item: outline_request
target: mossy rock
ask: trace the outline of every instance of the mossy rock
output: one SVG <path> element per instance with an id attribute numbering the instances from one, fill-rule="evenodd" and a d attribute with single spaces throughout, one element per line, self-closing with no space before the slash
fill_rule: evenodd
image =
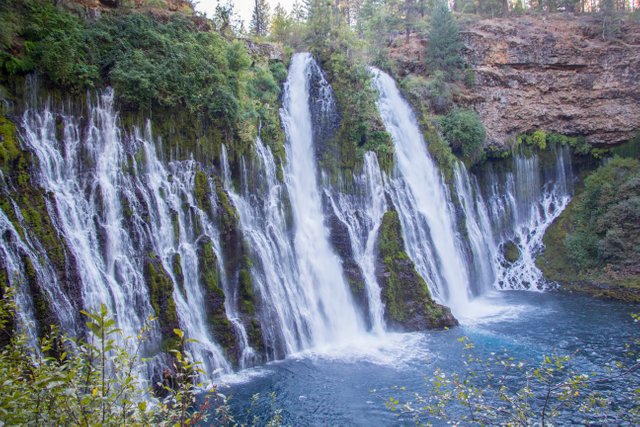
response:
<path id="1" fill-rule="evenodd" d="M 516 243 L 512 241 L 507 241 L 509 242 L 504 243 L 501 248 L 503 256 L 508 263 L 511 264 L 515 263 L 520 257 L 520 251 Z"/>
<path id="2" fill-rule="evenodd" d="M 218 269 L 218 260 L 213 249 L 213 244 L 209 238 L 202 238 L 198 247 L 198 259 L 199 277 L 204 289 L 204 304 L 208 322 L 214 337 L 224 350 L 228 359 L 237 367 L 239 355 L 239 345 L 232 326 L 226 315 L 225 306 L 225 295 L 220 284 L 220 273 Z"/>
<path id="3" fill-rule="evenodd" d="M 396 327 L 407 330 L 418 330 L 448 327 L 458 325 L 448 308 L 438 304 L 432 299 L 425 281 L 417 272 L 413 263 L 404 251 L 404 244 L 399 216 L 397 212 L 392 210 L 385 213 L 380 228 L 376 244 L 377 248 L 376 275 L 381 286 L 382 300 L 385 305 L 385 317 L 388 323 Z"/>
<path id="4" fill-rule="evenodd" d="M 0 116 L 0 166 L 6 184 L 0 195 L 0 206 L 22 239 L 38 240 L 44 250 L 40 257 L 48 259 L 52 264 L 62 288 L 77 309 L 81 307 L 81 296 L 80 285 L 75 262 L 64 238 L 59 232 L 49 214 L 47 204 L 55 206 L 55 198 L 34 184 L 31 179 L 31 171 L 37 167 L 37 159 L 29 152 L 21 148 L 16 127 L 12 121 L 5 117 Z M 39 329 L 46 328 L 53 324 L 57 324 L 56 314 L 51 312 L 51 303 L 48 295 L 44 290 L 47 284 L 39 283 L 35 271 L 35 267 L 30 259 L 23 257 L 23 267 L 28 274 L 29 284 L 33 294 L 36 311 L 36 322 Z"/>
<path id="5" fill-rule="evenodd" d="M 174 285 L 169 275 L 162 264 L 161 260 L 154 253 L 149 253 L 145 260 L 144 271 L 145 279 L 150 295 L 150 301 L 155 313 L 159 320 L 160 330 L 164 340 L 168 340 L 162 350 L 169 350 L 174 343 L 175 338 L 173 330 L 179 327 L 177 311 L 175 301 L 173 295 L 173 289 Z"/>

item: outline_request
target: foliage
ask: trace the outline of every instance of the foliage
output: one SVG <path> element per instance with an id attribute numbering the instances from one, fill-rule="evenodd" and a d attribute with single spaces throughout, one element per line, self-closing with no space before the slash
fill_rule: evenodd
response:
<path id="1" fill-rule="evenodd" d="M 576 198 L 572 232 L 566 237 L 565 244 L 569 257 L 579 268 L 601 268 L 608 264 L 620 271 L 635 271 L 640 254 L 640 161 L 634 159 L 615 157 L 586 178 L 584 189 L 580 195 Z"/>
<path id="2" fill-rule="evenodd" d="M 464 60 L 461 55 L 462 43 L 460 38 L 458 26 L 446 2 L 442 1 L 438 1 L 434 7 L 430 21 L 429 40 L 426 55 L 427 64 L 430 69 L 434 71 L 438 70 L 443 71 L 448 79 L 457 79 Z"/>
<path id="3" fill-rule="evenodd" d="M 190 123 L 176 125 L 191 127 L 190 135 L 195 127 L 212 129 L 210 138 L 214 144 L 226 143 L 232 154 L 245 153 L 255 138 L 261 121 L 269 131 L 266 141 L 279 156 L 284 137 L 275 129 L 280 127 L 277 104 L 282 74 L 276 79 L 267 58 L 252 58 L 244 42 L 229 36 L 223 29 L 212 31 L 195 18 L 179 13 L 160 19 L 153 15 L 134 12 L 107 14 L 91 23 L 45 0 L 18 0 L 14 7 L 0 10 L 0 17 L 14 24 L 5 27 L 1 36 L 0 73 L 9 76 L 38 71 L 48 85 L 79 95 L 89 88 L 112 85 L 122 112 L 141 112 L 147 116 L 151 114 L 163 119 L 166 111 L 186 112 Z"/>
<path id="4" fill-rule="evenodd" d="M 97 313 L 84 313 L 88 332 L 87 339 L 72 339 L 60 334 L 55 329 L 40 339 L 37 350 L 30 348 L 24 335 L 17 334 L 0 352 L 0 371 L 4 382 L 0 391 L 0 411 L 3 422 L 10 425 L 189 425 L 206 420 L 209 415 L 206 407 L 194 411 L 193 406 L 198 390 L 194 381 L 198 368 L 187 357 L 177 350 L 171 379 L 172 387 L 163 385 L 166 395 L 160 402 L 145 401 L 151 396 L 151 392 L 139 376 L 142 361 L 140 354 L 142 346 L 150 331 L 151 318 L 142 328 L 136 337 L 125 337 L 109 316 L 104 304 Z M 5 295 L 0 303 L 0 317 L 16 309 L 10 296 Z M 227 403 L 213 390 L 208 393 L 207 399 L 214 396 L 222 408 Z M 175 330 L 183 347 L 187 341 L 180 330 Z M 226 422 L 222 416 L 219 421 Z"/>
<path id="5" fill-rule="evenodd" d="M 636 337 L 629 343 L 622 358 L 601 368 L 600 372 L 581 372 L 572 367 L 572 357 L 568 355 L 545 355 L 540 364 L 531 366 L 503 352 L 484 358 L 475 354 L 475 345 L 466 337 L 458 338 L 465 350 L 463 371 L 449 376 L 439 368 L 428 379 L 428 394 L 415 393 L 413 400 L 402 403 L 392 396 L 385 404 L 389 410 L 411 416 L 418 425 L 437 419 L 455 424 L 462 423 L 474 425 L 546 425 L 567 423 L 566 410 L 579 414 L 582 420 L 590 420 L 605 424 L 611 422 L 637 424 L 640 420 L 640 390 L 627 387 L 611 387 L 612 384 L 627 382 L 640 366 L 637 359 L 640 342 Z M 622 409 L 618 406 L 622 400 L 633 406 Z M 602 389 L 601 384 L 610 385 L 608 389 Z"/>
<path id="6" fill-rule="evenodd" d="M 349 28 L 341 15 L 336 15 L 334 10 L 324 2 L 315 1 L 309 11 L 308 31 L 306 38 L 312 52 L 318 59 L 334 92 L 341 121 L 336 135 L 332 141 L 328 141 L 329 146 L 323 159 L 324 165 L 335 179 L 338 171 L 354 171 L 361 163 L 365 151 L 374 151 L 383 169 L 390 170 L 393 157 L 393 147 L 391 139 L 385 129 L 376 107 L 377 95 L 371 83 L 371 76 L 366 67 L 365 57 L 358 55 L 362 50 L 362 43 Z"/>
<path id="7" fill-rule="evenodd" d="M 434 126 L 422 126 L 427 129 L 425 133 L 425 140 L 427 143 L 427 148 L 430 154 L 436 162 L 446 182 L 452 183 L 454 167 L 458 161 L 450 146 L 447 142 L 437 131 Z"/>
<path id="8" fill-rule="evenodd" d="M 404 91 L 411 102 L 424 115 L 429 115 L 429 113 L 440 114 L 445 114 L 451 109 L 453 102 L 452 85 L 447 83 L 443 71 L 437 71 L 432 74 L 431 78 L 427 79 L 419 75 L 411 74 L 403 79 L 402 84 Z"/>
<path id="9" fill-rule="evenodd" d="M 461 155 L 467 161 L 472 164 L 478 161 L 482 156 L 484 144 L 486 137 L 486 132 L 481 120 L 477 114 L 470 110 L 456 109 L 443 118 L 441 122 L 444 136 L 451 146 L 454 153 Z"/>
<path id="10" fill-rule="evenodd" d="M 250 29 L 251 33 L 257 36 L 262 37 L 266 36 L 268 32 L 270 24 L 270 9 L 269 5 L 266 0 L 254 0 L 254 7 L 250 23 Z"/>
<path id="11" fill-rule="evenodd" d="M 24 334 L 18 334 L 0 349 L 0 375 L 4 379 L 0 391 L 0 420 L 6 425 L 61 425 L 144 426 L 237 425 L 229 406 L 227 397 L 214 388 L 206 390 L 197 378 L 204 372 L 192 360 L 188 350 L 189 344 L 195 341 L 186 337 L 180 329 L 174 329 L 176 346 L 172 351 L 173 357 L 171 365 L 163 374 L 162 380 L 152 390 L 142 376 L 146 362 L 141 353 L 152 327 L 153 318 L 148 319 L 136 337 L 125 337 L 108 314 L 106 307 L 102 305 L 97 313 L 82 312 L 87 320 L 87 339 L 73 339 L 61 334 L 54 328 L 39 341 L 37 348 L 31 348 Z M 0 330 L 4 330 L 15 311 L 12 289 L 5 289 L 0 302 Z M 269 425 L 279 425 L 282 421 L 281 411 L 273 410 Z M 252 404 L 259 400 L 257 394 L 252 400 Z"/>
<path id="12" fill-rule="evenodd" d="M 45 74 L 52 83 L 67 88 L 83 88 L 93 86 L 98 78 L 98 69 L 90 60 L 90 49 L 92 42 L 89 38 L 84 24 L 81 19 L 58 9 L 52 3 L 39 0 L 17 0 L 13 8 L 6 4 L 0 7 L 0 20 L 3 24 L 0 58 L 0 71 L 9 75 L 20 74 L 38 70 Z M 5 27 L 4 22 L 9 23 Z"/>

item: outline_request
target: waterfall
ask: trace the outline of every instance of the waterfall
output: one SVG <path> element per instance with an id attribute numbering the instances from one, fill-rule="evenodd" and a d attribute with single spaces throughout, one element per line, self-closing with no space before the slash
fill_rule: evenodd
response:
<path id="1" fill-rule="evenodd" d="M 197 240 L 209 236 L 217 251 L 218 234 L 215 226 L 196 205 L 193 195 L 196 162 L 192 161 L 170 163 L 169 171 L 157 157 L 149 125 L 143 136 L 138 129 L 132 137 L 125 137 L 118 128 L 112 92 L 107 90 L 89 109 L 88 123 L 83 126 L 75 117 L 62 115 L 63 131 L 59 138 L 56 134 L 56 115 L 47 106 L 41 111 L 31 109 L 25 113 L 23 121 L 25 143 L 37 158 L 39 168 L 35 177 L 36 183 L 52 195 L 53 202 L 47 204 L 50 216 L 67 243 L 77 269 L 83 309 L 96 310 L 104 303 L 126 337 L 135 337 L 138 330 L 151 315 L 161 315 L 154 311 L 144 273 L 144 260 L 148 253 L 157 258 L 171 280 L 179 325 L 186 335 L 199 341 L 187 345 L 192 357 L 210 375 L 219 371 L 229 372 L 231 367 L 219 345 L 213 339 L 206 320 L 202 290 L 198 274 Z M 158 324 L 153 322 L 149 341 L 144 347 L 148 357 L 158 355 L 162 339 Z M 62 304 L 66 299 L 52 294 L 49 300 L 55 304 Z M 76 310 L 54 307 L 59 316 Z M 55 274 L 47 274 L 42 283 L 52 282 Z M 73 328 L 63 325 L 63 330 L 73 333 Z M 220 263 L 218 270 L 224 271 Z"/>
<path id="2" fill-rule="evenodd" d="M 310 107 L 310 80 L 312 73 L 317 72 L 317 66 L 309 53 L 294 54 L 285 86 L 281 116 L 287 139 L 286 147 L 287 163 L 285 170 L 285 180 L 290 200 L 294 227 L 294 245 L 298 266 L 300 293 L 305 298 L 294 303 L 297 309 L 305 311 L 311 342 L 317 345 L 335 342 L 346 342 L 363 331 L 363 325 L 355 309 L 345 280 L 342 273 L 340 260 L 332 250 L 325 225 L 317 174 Z M 319 85 L 329 87 L 322 77 Z M 323 91 L 327 97 L 332 95 L 329 91 Z"/>
<path id="3" fill-rule="evenodd" d="M 384 306 L 381 300 L 381 291 L 375 273 L 375 245 L 378 232 L 384 214 L 387 210 L 387 206 L 383 179 L 375 152 L 366 152 L 364 158 L 364 165 L 362 173 L 354 178 L 354 186 L 363 192 L 359 194 L 351 194 L 343 192 L 335 192 L 335 194 L 327 190 L 333 212 L 341 222 L 346 225 L 354 258 L 364 277 L 365 286 L 372 331 L 378 334 L 385 332 Z"/>
<path id="4" fill-rule="evenodd" d="M 252 154 L 230 163 L 225 145 L 221 145 L 219 178 L 210 178 L 212 168 L 193 159 L 170 161 L 162 158 L 162 141 L 153 137 L 151 124 L 122 132 L 109 89 L 88 104 L 86 118 L 78 117 L 45 107 L 28 109 L 22 117 L 23 143 L 35 158 L 32 180 L 57 236 L 65 240 L 65 271 L 61 272 L 21 210 L 22 199 L 8 195 L 0 213 L 0 271 L 16 289 L 17 325 L 35 344 L 38 298 L 45 298 L 62 330 L 76 337 L 85 333 L 79 309 L 95 311 L 104 303 L 125 336 L 134 337 L 149 316 L 173 315 L 172 321 L 155 322 L 142 352 L 150 360 L 151 376 L 167 365 L 166 342 L 174 327 L 179 327 L 196 342 L 187 343 L 187 353 L 206 372 L 202 380 L 257 364 L 262 358 L 277 359 L 310 348 L 347 344 L 371 331 L 377 339 L 386 332 L 385 310 L 376 276 L 376 243 L 383 216 L 390 208 L 398 211 L 406 252 L 437 301 L 450 306 L 457 317 L 468 315 L 477 299 L 494 288 L 544 290 L 548 285 L 535 265 L 545 230 L 568 204 L 573 190 L 569 148 L 552 145 L 540 155 L 515 150 L 512 163 L 495 169 L 490 161 L 472 174 L 461 163 L 454 165 L 453 182 L 446 182 L 432 159 L 413 112 L 390 77 L 377 69 L 370 70 L 379 95 L 377 106 L 395 147 L 395 165 L 389 177 L 381 172 L 375 153 L 365 153 L 362 168 L 349 178 L 349 190 L 321 178 L 316 153 L 335 130 L 336 111 L 333 91 L 310 54 L 296 54 L 292 58 L 280 113 L 286 138 L 282 180 L 272 150 L 258 136 Z M 250 271 L 256 301 L 255 314 L 248 315 L 239 298 L 239 273 L 227 244 L 239 243 L 244 272 Z M 241 235 L 218 228 L 225 191 L 238 213 Z M 149 265 L 161 273 L 174 313 L 163 311 L 149 278 Z M 2 196 L 13 194 L 5 177 L 0 174 Z M 203 262 L 203 244 L 211 255 Z M 201 200 L 205 192 L 211 207 Z"/>
<path id="5" fill-rule="evenodd" d="M 565 208 L 569 202 L 573 191 L 571 166 L 569 148 L 565 146 L 553 146 L 548 148 L 551 160 L 542 161 L 539 154 L 526 155 L 518 150 L 514 154 L 512 171 L 499 174 L 490 169 L 487 173 L 485 193 L 491 220 L 491 227 L 503 246 L 508 243 L 515 245 L 517 249 L 517 260 L 510 263 L 501 252 L 497 253 L 495 262 L 497 279 L 494 286 L 505 289 L 545 290 L 549 285 L 535 264 L 535 258 L 543 246 L 542 240 L 546 230 Z"/>
<path id="6" fill-rule="evenodd" d="M 493 288 L 543 290 L 549 287 L 534 261 L 543 246 L 542 239 L 547 228 L 568 204 L 572 191 L 572 174 L 568 146 L 549 146 L 544 163 L 538 154 L 525 155 L 521 150 L 515 151 L 511 171 L 497 173 L 490 169 L 484 178 L 484 186 L 460 164 L 454 165 L 453 188 L 460 210 L 456 212 L 448 189 L 426 149 L 425 142 L 410 107 L 402 97 L 391 77 L 378 70 L 372 69 L 374 84 L 379 94 L 378 107 L 386 128 L 392 137 L 395 149 L 395 167 L 388 183 L 388 191 L 400 216 L 406 248 L 418 271 L 427 282 L 434 296 L 444 303 L 451 306 L 455 314 L 462 315 L 472 300 Z M 514 244 L 518 253 L 517 261 L 507 261 L 503 251 L 507 244 Z M 464 229 L 459 229 L 460 225 L 456 215 L 464 220 Z"/>
<path id="7" fill-rule="evenodd" d="M 139 166 L 137 191 L 143 196 L 150 219 L 148 223 L 152 247 L 155 254 L 160 256 L 164 268 L 169 274 L 174 284 L 173 295 L 181 327 L 189 338 L 197 341 L 188 345 L 195 362 L 200 363 L 203 370 L 209 374 L 219 372 L 231 372 L 231 367 L 219 345 L 214 340 L 207 324 L 204 298 L 199 276 L 199 263 L 197 253 L 197 241 L 205 236 L 212 242 L 218 263 L 217 267 L 220 272 L 224 271 L 220 250 L 217 245 L 219 240 L 217 230 L 202 210 L 198 208 L 193 196 L 196 165 L 195 161 L 174 162 L 169 165 L 172 172 L 167 171 L 157 156 L 151 133 L 150 125 L 148 125 L 146 134 L 143 138 L 138 134 L 136 138 L 144 151 L 144 164 Z M 226 276 L 221 272 L 222 286 L 226 287 Z M 203 235 L 197 234 L 198 227 L 197 222 L 202 225 Z M 177 258 L 180 263 L 179 270 L 173 263 Z M 177 270 L 181 272 L 181 280 L 177 280 Z"/>
<path id="8" fill-rule="evenodd" d="M 33 321 L 35 317 L 29 281 L 30 281 L 28 268 L 25 268 L 25 258 L 29 260 L 30 266 L 38 282 L 45 285 L 46 299 L 51 302 L 52 308 L 63 330 L 70 331 L 77 331 L 76 310 L 61 288 L 59 281 L 46 255 L 39 257 L 45 252 L 37 240 L 32 240 L 29 235 L 19 208 L 11 200 L 13 209 L 19 220 L 20 226 L 24 232 L 23 236 L 19 233 L 4 212 L 0 208 L 0 258 L 3 262 L 2 266 L 7 275 L 8 282 L 15 290 L 15 299 L 18 331 L 25 334 L 29 343 L 36 349 L 38 334 Z"/>
<path id="9" fill-rule="evenodd" d="M 42 112 L 33 109 L 26 112 L 23 119 L 24 141 L 37 158 L 39 167 L 35 179 L 38 184 L 53 196 L 54 203 L 48 203 L 49 215 L 53 218 L 75 259 L 80 283 L 83 306 L 89 310 L 96 310 L 104 303 L 126 336 L 136 336 L 139 328 L 153 314 L 141 268 L 136 263 L 137 257 L 131 240 L 122 226 L 123 222 L 119 190 L 121 184 L 128 181 L 123 179 L 121 165 L 125 159 L 120 133 L 116 124 L 117 119 L 112 108 L 112 92 L 107 92 L 90 108 L 89 119 L 84 135 L 78 122 L 74 117 L 62 117 L 64 125 L 62 137 L 59 142 L 56 133 L 56 115 L 46 106 Z M 156 327 L 152 331 L 152 341 L 158 340 L 158 331 Z"/>
<path id="10" fill-rule="evenodd" d="M 469 175 L 467 170 L 462 163 L 456 163 L 454 171 L 454 180 L 457 197 L 464 215 L 467 239 L 471 250 L 470 269 L 473 280 L 471 284 L 474 295 L 480 295 L 491 289 L 494 285 L 497 275 L 497 264 L 498 251 L 496 239 L 489 217 L 485 200 L 479 190 L 475 177 Z"/>
<path id="11" fill-rule="evenodd" d="M 255 144 L 256 157 L 252 172 L 259 177 L 257 186 L 250 191 L 243 191 L 239 195 L 228 185 L 229 194 L 238 211 L 243 234 L 248 241 L 254 263 L 252 274 L 254 285 L 263 300 L 262 329 L 270 351 L 269 358 L 277 358 L 311 346 L 311 309 L 304 293 L 304 288 L 300 286 L 297 259 L 289 233 L 289 225 L 287 221 L 286 188 L 277 178 L 275 161 L 270 149 L 258 138 Z M 223 155 L 223 165 L 226 159 Z"/>
<path id="12" fill-rule="evenodd" d="M 454 213 L 449 194 L 439 171 L 427 151 L 423 137 L 410 106 L 402 97 L 393 79 L 381 71 L 372 69 L 373 81 L 379 95 L 377 105 L 387 131 L 391 134 L 395 150 L 395 164 L 389 184 L 389 191 L 400 217 L 406 249 L 418 272 L 427 282 L 434 297 L 452 308 L 455 314 L 460 312 L 470 299 L 469 279 L 454 221 Z"/>

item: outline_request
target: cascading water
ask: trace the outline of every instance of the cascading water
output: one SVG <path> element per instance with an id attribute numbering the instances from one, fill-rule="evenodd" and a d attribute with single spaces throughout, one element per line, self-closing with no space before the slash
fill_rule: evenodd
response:
<path id="1" fill-rule="evenodd" d="M 464 317 L 474 299 L 495 287 L 513 289 L 544 289 L 546 285 L 534 262 L 545 230 L 570 201 L 572 175 L 567 147 L 552 147 L 546 156 L 515 153 L 511 171 L 486 169 L 475 177 L 461 165 L 455 165 L 452 195 L 429 154 L 413 113 L 389 75 L 372 69 L 380 114 L 393 140 L 397 159 L 391 177 L 382 175 L 374 153 L 365 153 L 362 173 L 353 175 L 349 192 L 320 182 L 316 161 L 316 140 L 326 137 L 317 128 L 328 127 L 335 114 L 333 91 L 309 54 L 294 54 L 284 92 L 281 117 L 286 136 L 285 182 L 278 179 L 278 166 L 269 148 L 258 138 L 255 144 L 255 156 L 239 159 L 239 186 L 234 186 L 225 146 L 221 150 L 221 170 L 224 186 L 239 214 L 241 230 L 253 263 L 251 270 L 254 289 L 260 303 L 256 314 L 267 358 L 275 359 L 306 349 L 350 342 L 368 331 L 346 281 L 344 261 L 334 251 L 334 220 L 338 221 L 364 285 L 367 315 L 372 331 L 380 336 L 385 330 L 385 311 L 376 277 L 376 239 L 384 213 L 391 207 L 398 211 L 407 252 L 435 298 L 452 307 L 455 314 Z M 188 337 L 198 340 L 187 347 L 195 362 L 200 362 L 208 377 L 232 371 L 229 351 L 235 352 L 237 367 L 248 367 L 260 360 L 245 327 L 255 326 L 239 308 L 235 272 L 228 271 L 214 212 L 208 212 L 196 199 L 196 175 L 204 166 L 192 160 L 166 162 L 160 158 L 150 125 L 127 136 L 119 130 L 111 92 L 106 92 L 89 108 L 86 120 L 54 112 L 48 108 L 28 110 L 23 117 L 24 143 L 37 159 L 34 183 L 46 192 L 44 203 L 57 233 L 65 239 L 70 254 L 65 262 L 73 265 L 79 295 L 74 296 L 58 278 L 41 242 L 30 232 L 19 207 L 11 200 L 12 212 L 0 211 L 0 254 L 3 268 L 16 288 L 19 326 L 35 341 L 33 279 L 42 287 L 62 329 L 77 336 L 83 330 L 77 309 L 95 310 L 104 302 L 126 336 L 134 336 L 149 315 L 158 314 L 145 270 L 150 259 L 168 278 L 178 324 Z M 233 349 L 219 345 L 201 272 L 214 267 L 224 300 L 224 315 L 232 331 Z M 144 351 L 152 357 L 160 354 L 166 333 L 155 323 Z M 215 266 L 204 266 L 198 253 L 204 240 L 210 244 Z M 510 242 L 518 249 L 517 261 L 506 259 L 503 249 Z M 213 206 L 219 202 L 214 180 L 206 181 Z M 151 369 L 156 373 L 167 360 L 160 355 Z M 27 259 L 34 271 L 26 271 Z"/>
<path id="2" fill-rule="evenodd" d="M 294 54 L 285 86 L 281 116 L 287 139 L 286 150 L 288 162 L 285 171 L 285 178 L 289 196 L 294 223 L 294 245 L 298 260 L 299 282 L 306 300 L 301 308 L 309 310 L 309 330 L 312 342 L 316 344 L 325 344 L 335 342 L 347 342 L 363 332 L 364 328 L 355 308 L 342 273 L 340 261 L 331 248 L 328 237 L 328 231 L 325 226 L 317 175 L 310 106 L 310 76 L 317 70 L 317 65 L 309 53 Z M 329 87 L 328 83 L 321 78 L 320 85 Z"/>
<path id="3" fill-rule="evenodd" d="M 44 252 L 38 241 L 32 241 L 26 231 L 23 238 L 3 211 L 0 208 L 0 257 L 3 261 L 2 266 L 7 275 L 8 282 L 16 290 L 15 298 L 18 330 L 26 336 L 29 343 L 36 349 L 38 334 L 33 321 L 35 317 L 31 294 L 33 290 L 29 288 L 29 281 L 28 274 L 25 270 L 25 258 L 29 260 L 30 265 L 39 282 L 47 285 L 45 289 L 47 301 L 51 301 L 52 308 L 63 330 L 72 332 L 77 330 L 77 320 L 73 314 L 76 310 L 61 288 L 57 277 L 48 259 L 39 256 Z M 19 208 L 12 203 L 13 209 L 19 219 L 21 230 L 27 230 Z"/>
<path id="4" fill-rule="evenodd" d="M 175 162 L 170 164 L 171 173 L 167 171 L 162 163 L 157 157 L 149 125 L 145 136 L 136 138 L 144 151 L 144 164 L 138 166 L 137 190 L 143 196 L 150 219 L 148 223 L 152 247 L 155 253 L 160 256 L 164 268 L 169 274 L 174 284 L 182 283 L 182 289 L 178 286 L 174 286 L 173 296 L 181 326 L 185 334 L 196 341 L 188 345 L 195 362 L 199 362 L 203 370 L 209 374 L 231 371 L 231 366 L 225 358 L 223 351 L 213 339 L 207 322 L 203 293 L 199 279 L 199 263 L 197 253 L 197 241 L 205 236 L 209 238 L 216 253 L 219 271 L 224 272 L 219 249 L 217 245 L 218 240 L 217 230 L 202 210 L 197 208 L 193 197 L 196 166 L 195 161 Z M 180 264 L 181 281 L 177 277 L 177 269 L 173 263 L 177 258 Z M 196 222 L 202 225 L 203 235 L 196 234 L 197 227 Z M 226 277 L 221 273 L 223 288 L 226 283 Z"/>
<path id="5" fill-rule="evenodd" d="M 334 214 L 347 226 L 350 241 L 355 260 L 363 274 L 365 284 L 372 331 L 378 334 L 385 332 L 384 308 L 380 294 L 381 290 L 375 275 L 375 245 L 378 232 L 383 216 L 387 209 L 383 179 L 375 153 L 367 152 L 364 157 L 364 167 L 361 175 L 355 177 L 354 186 L 363 192 L 359 194 L 349 194 L 342 192 L 333 193 L 327 190 Z"/>
<path id="6" fill-rule="evenodd" d="M 493 286 L 505 289 L 545 290 L 549 285 L 535 264 L 535 258 L 542 248 L 542 239 L 546 230 L 565 208 L 570 201 L 573 190 L 569 149 L 565 146 L 554 146 L 549 148 L 552 162 L 543 162 L 538 154 L 526 155 L 518 152 L 514 154 L 513 171 L 500 175 L 490 170 L 487 174 L 484 198 L 487 202 L 492 228 L 502 245 L 510 244 L 517 248 L 517 260 L 507 261 L 502 253 L 498 252 L 495 263 L 497 280 Z"/>
<path id="7" fill-rule="evenodd" d="M 186 334 L 199 342 L 187 344 L 194 359 L 210 375 L 220 371 L 229 372 L 231 367 L 219 345 L 213 339 L 206 320 L 196 249 L 198 239 L 208 237 L 217 251 L 218 234 L 215 226 L 194 201 L 193 192 L 195 169 L 195 161 L 171 162 L 169 172 L 157 157 L 149 127 L 143 136 L 137 130 L 134 138 L 126 138 L 120 133 L 112 104 L 113 94 L 106 91 L 90 109 L 85 133 L 77 118 L 52 113 L 47 106 L 42 112 L 27 110 L 23 122 L 25 144 L 37 156 L 39 168 L 35 182 L 52 195 L 53 203 L 47 203 L 50 217 L 67 243 L 77 269 L 83 309 L 96 310 L 104 303 L 126 337 L 135 337 L 138 330 L 150 316 L 155 314 L 145 277 L 145 256 L 157 257 L 173 283 L 173 293 L 179 324 Z M 65 306 L 64 293 L 55 291 L 55 275 L 44 271 L 42 283 L 51 282 L 51 301 L 58 316 L 78 311 Z M 149 356 L 157 355 L 162 341 L 158 324 L 153 322 L 149 340 L 144 347 Z M 64 131 L 61 138 L 56 137 L 56 117 L 62 117 Z M 75 333 L 74 329 L 61 321 L 64 332 Z M 139 156 L 127 155 L 128 150 L 138 152 Z M 218 271 L 224 271 L 219 257 Z M 179 258 L 179 273 L 174 263 Z M 11 246 L 2 241 L 4 250 Z M 201 236 L 195 230 L 203 230 Z"/>
<path id="8" fill-rule="evenodd" d="M 418 271 L 430 286 L 433 295 L 451 307 L 455 314 L 463 315 L 473 298 L 495 288 L 544 290 L 547 285 L 535 263 L 535 258 L 542 248 L 542 238 L 546 229 L 568 204 L 572 190 L 570 156 L 566 146 L 552 146 L 547 156 L 552 166 L 542 165 L 537 154 L 526 156 L 521 153 L 514 153 L 513 171 L 499 175 L 490 171 L 484 181 L 488 183 L 483 191 L 475 178 L 460 164 L 454 165 L 454 188 L 465 226 L 465 234 L 456 228 L 455 211 L 441 176 L 426 150 L 425 143 L 409 105 L 402 98 L 393 80 L 383 72 L 372 69 L 374 84 L 379 93 L 378 108 L 388 131 L 392 136 L 396 153 L 396 165 L 388 185 L 388 190 L 400 215 L 406 248 Z M 500 248 L 509 242 L 516 245 L 518 253 L 518 260 L 507 262 Z"/>
<path id="9" fill-rule="evenodd" d="M 469 175 L 463 164 L 456 163 L 454 173 L 456 194 L 462 210 L 464 214 L 467 238 L 471 251 L 470 267 L 471 275 L 474 279 L 471 284 L 474 295 L 479 295 L 493 288 L 496 277 L 498 250 L 487 210 L 486 204 L 478 188 L 475 177 Z"/>
<path id="10" fill-rule="evenodd" d="M 448 192 L 440 173 L 427 151 L 424 139 L 410 107 L 402 97 L 393 79 L 382 71 L 372 69 L 373 81 L 379 95 L 377 105 L 387 131 L 391 134 L 395 150 L 395 165 L 388 187 L 395 207 L 400 217 L 406 249 L 421 276 L 426 280 L 434 297 L 450 306 L 455 314 L 461 312 L 470 300 L 469 281 L 458 235 L 455 228 L 453 211 Z"/>
<path id="11" fill-rule="evenodd" d="M 228 186 L 229 194 L 238 211 L 243 234 L 248 241 L 254 263 L 252 274 L 254 285 L 264 301 L 262 328 L 271 358 L 281 357 L 312 345 L 310 333 L 311 329 L 310 306 L 303 289 L 300 285 L 296 255 L 288 232 L 289 226 L 286 221 L 285 188 L 277 179 L 276 164 L 270 149 L 258 138 L 255 144 L 256 158 L 251 171 L 261 177 L 251 192 L 236 193 Z M 227 164 L 223 155 L 223 165 Z M 223 166 L 227 171 L 229 166 Z M 230 178 L 227 173 L 227 183 Z"/>
<path id="12" fill-rule="evenodd" d="M 83 305 L 87 310 L 96 310 L 104 303 L 116 319 L 125 336 L 136 336 L 139 329 L 153 312 L 141 268 L 137 265 L 132 241 L 122 227 L 123 220 L 119 194 L 119 188 L 123 181 L 121 165 L 125 157 L 112 106 L 112 93 L 107 92 L 90 108 L 88 128 L 83 139 L 79 123 L 72 117 L 62 117 L 64 124 L 64 135 L 59 142 L 56 137 L 56 117 L 47 106 L 42 112 L 28 109 L 23 118 L 24 142 L 37 157 L 39 168 L 35 181 L 53 196 L 55 203 L 48 205 L 49 214 L 55 221 L 76 261 Z M 158 329 L 152 329 L 151 342 L 158 339 Z"/>

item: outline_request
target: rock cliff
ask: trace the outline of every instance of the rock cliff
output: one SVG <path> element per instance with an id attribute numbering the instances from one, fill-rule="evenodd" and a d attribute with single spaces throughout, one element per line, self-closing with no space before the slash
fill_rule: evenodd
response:
<path id="1" fill-rule="evenodd" d="M 533 17 L 481 20 L 464 25 L 461 32 L 465 60 L 474 70 L 476 86 L 462 92 L 459 102 L 477 111 L 485 123 L 489 142 L 503 143 L 516 134 L 540 129 L 570 135 L 583 135 L 594 145 L 616 144 L 628 140 L 640 126 L 640 26 L 629 22 L 622 24 L 619 39 L 603 41 L 601 24 L 597 18 L 558 14 L 545 19 Z"/>

